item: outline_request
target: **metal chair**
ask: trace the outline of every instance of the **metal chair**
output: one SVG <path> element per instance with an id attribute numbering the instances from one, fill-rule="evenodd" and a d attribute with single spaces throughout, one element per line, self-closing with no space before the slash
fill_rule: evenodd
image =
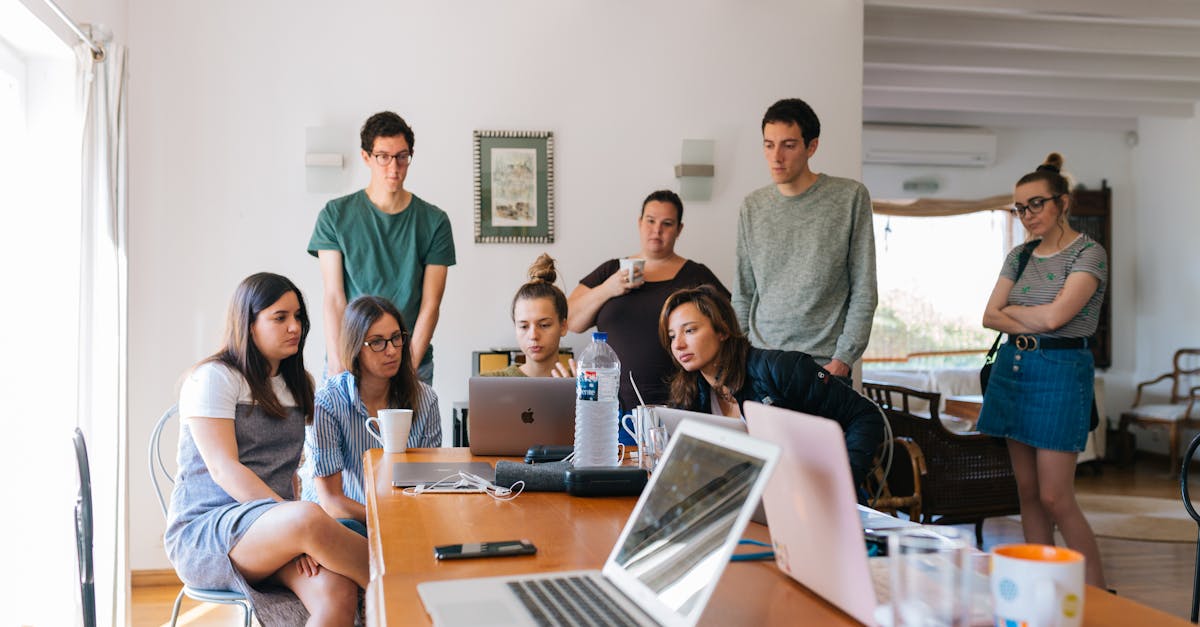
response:
<path id="1" fill-rule="evenodd" d="M 1180 471 L 1180 478 L 1181 494 L 1184 506 L 1188 513 L 1198 525 L 1198 536 L 1196 559 L 1193 583 L 1193 590 L 1190 621 L 1196 624 L 1200 611 L 1200 515 L 1193 506 L 1190 498 L 1189 487 L 1189 466 L 1197 450 L 1200 446 L 1200 435 L 1197 435 L 1191 442 L 1182 461 L 1182 467 Z"/>
<path id="2" fill-rule="evenodd" d="M 150 437 L 148 458 L 150 475 L 161 510 L 166 519 L 168 511 L 167 498 L 163 495 L 162 479 L 174 486 L 174 477 L 164 464 L 160 444 L 162 431 L 166 423 L 178 416 L 177 406 L 171 406 L 156 423 Z M 172 627 L 176 625 L 182 600 L 184 596 L 200 602 L 206 602 L 241 606 L 243 611 L 245 627 L 251 627 L 253 611 L 248 599 L 240 593 L 232 591 L 205 589 L 184 585 L 174 603 L 170 623 Z"/>
<path id="3" fill-rule="evenodd" d="M 75 510 L 75 526 L 77 546 L 77 559 L 80 582 L 80 592 L 84 627 L 97 627 L 93 557 L 93 510 L 90 480 L 90 470 L 85 441 L 81 429 L 75 428 L 73 438 L 79 478 L 79 489 Z"/>

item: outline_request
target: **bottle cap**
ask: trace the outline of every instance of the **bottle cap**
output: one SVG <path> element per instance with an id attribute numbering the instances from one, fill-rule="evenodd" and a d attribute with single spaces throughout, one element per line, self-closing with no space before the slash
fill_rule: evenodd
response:
<path id="1" fill-rule="evenodd" d="M 607 332 L 594 332 L 592 335 L 592 341 L 602 341 L 607 342 Z"/>

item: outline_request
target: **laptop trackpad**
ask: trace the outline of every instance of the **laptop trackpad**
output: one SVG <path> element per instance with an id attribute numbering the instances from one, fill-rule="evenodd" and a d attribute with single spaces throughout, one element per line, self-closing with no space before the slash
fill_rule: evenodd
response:
<path id="1" fill-rule="evenodd" d="M 509 606 L 502 600 L 494 598 L 440 605 L 435 622 L 439 624 L 468 626 L 473 625 L 483 626 L 494 625 L 519 625 L 524 623 L 524 619 L 514 614 Z"/>

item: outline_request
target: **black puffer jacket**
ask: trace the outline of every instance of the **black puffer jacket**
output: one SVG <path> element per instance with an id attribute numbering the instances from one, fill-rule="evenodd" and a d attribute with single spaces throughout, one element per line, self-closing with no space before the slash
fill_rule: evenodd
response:
<path id="1" fill-rule="evenodd" d="M 807 353 L 750 348 L 746 364 L 746 377 L 742 389 L 734 393 L 740 407 L 745 400 L 755 401 L 836 420 L 843 428 L 855 487 L 861 486 L 871 466 L 874 453 L 884 437 L 883 417 L 875 404 L 823 369 Z M 699 393 L 689 410 L 707 413 L 711 411 L 711 389 L 704 377 L 699 377 Z"/>

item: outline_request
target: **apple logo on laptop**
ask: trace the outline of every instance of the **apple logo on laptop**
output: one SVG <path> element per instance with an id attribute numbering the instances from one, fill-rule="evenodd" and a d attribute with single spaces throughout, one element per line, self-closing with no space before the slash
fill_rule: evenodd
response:
<path id="1" fill-rule="evenodd" d="M 521 419 L 523 423 L 530 424 L 534 422 L 533 409 L 529 408 L 521 413 Z"/>

